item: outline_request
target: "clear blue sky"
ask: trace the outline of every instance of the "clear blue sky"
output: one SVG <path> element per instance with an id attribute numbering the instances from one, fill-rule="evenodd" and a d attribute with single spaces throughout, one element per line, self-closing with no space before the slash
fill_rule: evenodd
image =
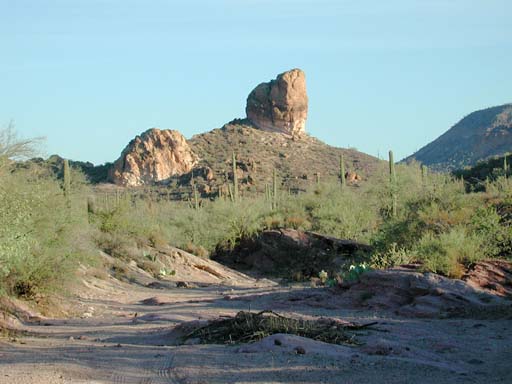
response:
<path id="1" fill-rule="evenodd" d="M 0 0 L 0 126 L 5 126 L 12 120 L 22 137 L 46 136 L 45 153 L 98 163 L 114 160 L 130 139 L 150 127 L 177 129 L 187 137 L 218 127 L 236 117 L 244 117 L 246 97 L 253 87 L 288 69 L 299 67 L 306 72 L 310 105 L 307 129 L 310 134 L 336 146 L 350 146 L 374 155 L 383 155 L 392 147 L 398 159 L 408 155 L 437 137 L 465 115 L 477 109 L 512 102 L 512 0 L 506 0 L 215 0 L 209 1 L 59 0 Z"/>

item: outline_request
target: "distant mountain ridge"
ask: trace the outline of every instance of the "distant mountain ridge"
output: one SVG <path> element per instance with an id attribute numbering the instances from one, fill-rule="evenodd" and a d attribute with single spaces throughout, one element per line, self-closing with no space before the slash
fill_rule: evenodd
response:
<path id="1" fill-rule="evenodd" d="M 494 156 L 499 156 L 512 151 L 512 103 L 488 108 L 471 113 L 462 119 L 445 133 L 404 160 L 406 162 L 414 160 L 440 171 L 449 171 L 475 165 L 479 161 Z"/>

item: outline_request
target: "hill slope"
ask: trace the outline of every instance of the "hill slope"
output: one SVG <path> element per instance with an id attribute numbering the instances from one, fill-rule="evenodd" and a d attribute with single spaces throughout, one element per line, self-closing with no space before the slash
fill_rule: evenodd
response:
<path id="1" fill-rule="evenodd" d="M 220 128 L 196 135 L 186 142 L 199 158 L 199 163 L 188 173 L 171 177 L 164 182 L 155 184 L 163 184 L 179 198 L 183 192 L 188 197 L 192 177 L 203 195 L 217 194 L 219 187 L 225 186 L 228 180 L 232 180 L 232 153 L 236 152 L 238 176 L 243 191 L 263 191 L 266 184 L 271 184 L 274 167 L 283 188 L 300 189 L 304 190 L 307 186 L 316 183 L 317 173 L 321 181 L 339 178 L 339 158 L 343 153 L 346 171 L 354 172 L 364 179 L 372 174 L 377 168 L 380 161 L 376 158 L 353 149 L 344 149 L 331 146 L 309 135 L 294 137 L 288 136 L 281 133 L 264 131 L 254 128 L 248 120 L 236 120 Z M 87 163 L 70 161 L 71 165 L 82 170 L 92 184 L 100 184 L 109 182 L 108 175 L 113 167 L 112 163 L 97 166 Z M 49 168 L 58 178 L 62 178 L 62 169 L 63 159 L 56 154 L 46 160 L 40 159 L 33 159 L 29 161 Z"/>
<path id="2" fill-rule="evenodd" d="M 405 161 L 416 160 L 437 170 L 451 170 L 473 165 L 479 161 L 497 155 L 501 155 L 512 150 L 512 104 L 507 104 L 480 110 L 472 113 L 462 119 L 444 134 L 412 155 L 405 159 Z"/>
<path id="3" fill-rule="evenodd" d="M 290 137 L 277 133 L 263 131 L 253 128 L 247 120 L 235 120 L 221 128 L 194 136 L 188 142 L 193 151 L 200 157 L 200 165 L 210 168 L 215 176 L 215 184 L 222 185 L 230 175 L 232 165 L 231 160 L 233 150 L 237 155 L 237 166 L 240 172 L 239 178 L 243 184 L 261 191 L 266 183 L 272 183 L 273 168 L 283 182 L 283 186 L 291 188 L 303 188 L 307 184 L 315 183 L 317 173 L 321 180 L 333 179 L 339 177 L 339 157 L 343 154 L 347 171 L 352 171 L 366 177 L 376 170 L 380 160 L 372 156 L 350 149 L 344 149 L 333 147 L 313 137 L 306 135 L 296 138 Z"/>

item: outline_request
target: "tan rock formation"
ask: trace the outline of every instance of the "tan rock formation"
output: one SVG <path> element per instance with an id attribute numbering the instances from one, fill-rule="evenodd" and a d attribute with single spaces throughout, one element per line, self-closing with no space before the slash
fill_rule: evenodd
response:
<path id="1" fill-rule="evenodd" d="M 351 171 L 347 171 L 345 174 L 345 178 L 348 183 L 356 183 L 362 180 L 362 177 L 358 174 L 355 172 Z"/>
<path id="2" fill-rule="evenodd" d="M 109 179 L 116 184 L 126 186 L 140 186 L 165 181 L 175 175 L 180 175 L 191 171 L 198 161 L 197 157 L 192 151 L 183 135 L 177 131 L 171 130 L 162 130 L 154 128 L 146 131 L 131 141 L 123 151 L 120 157 L 113 165 L 109 173 Z"/>
<path id="3" fill-rule="evenodd" d="M 263 130 L 279 132 L 294 136 L 299 136 L 305 133 L 305 125 L 307 117 L 308 105 L 308 99 L 306 89 L 305 75 L 303 71 L 299 69 L 293 69 L 277 76 L 277 78 L 267 83 L 262 83 L 255 88 L 249 95 L 247 99 L 246 112 L 247 116 L 256 127 Z"/>

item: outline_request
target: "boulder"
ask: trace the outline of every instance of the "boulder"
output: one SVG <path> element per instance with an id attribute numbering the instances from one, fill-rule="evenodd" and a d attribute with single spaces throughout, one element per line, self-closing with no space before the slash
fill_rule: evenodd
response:
<path id="1" fill-rule="evenodd" d="M 255 270 L 275 276 L 294 276 L 302 278 L 309 278 L 317 275 L 319 271 L 324 270 L 333 272 L 352 259 L 352 256 L 359 252 L 369 252 L 371 248 L 367 245 L 350 240 L 343 240 L 321 235 L 316 233 L 292 229 L 279 229 L 277 230 L 266 230 L 253 237 L 244 239 L 233 249 L 217 249 L 212 257 L 220 262 L 236 267 Z"/>
<path id="2" fill-rule="evenodd" d="M 305 75 L 303 71 L 299 69 L 294 69 L 278 75 L 276 79 L 266 83 L 259 84 L 249 95 L 247 99 L 246 111 L 247 117 L 256 127 L 262 130 L 284 133 L 293 137 L 305 134 L 305 127 L 308 109 L 308 99 L 306 89 Z"/>
<path id="3" fill-rule="evenodd" d="M 421 272 L 417 269 L 405 266 L 384 270 L 375 270 L 362 274 L 359 279 L 344 286 L 345 290 L 342 294 L 343 298 L 354 304 L 375 310 L 380 309 L 391 310 L 400 315 L 416 317 L 445 317 L 449 316 L 478 317 L 492 315 L 494 310 L 500 316 L 510 314 L 510 301 L 487 289 L 474 281 L 466 281 L 453 279 L 432 273 Z M 495 267 L 488 263 L 479 265 L 480 275 L 488 275 L 494 273 Z M 472 280 L 472 275 L 468 275 L 468 280 Z"/>
<path id="4" fill-rule="evenodd" d="M 171 130 L 162 130 L 154 128 L 146 131 L 132 140 L 123 151 L 119 159 L 115 161 L 109 173 L 109 180 L 118 185 L 128 186 L 132 187 L 168 181 L 170 177 L 187 173 L 191 171 L 198 161 L 198 157 L 192 151 L 183 135 L 177 131 Z"/>
<path id="5" fill-rule="evenodd" d="M 362 180 L 362 177 L 358 174 L 355 172 L 351 171 L 347 171 L 345 174 L 345 178 L 348 183 L 356 183 Z"/>
<path id="6" fill-rule="evenodd" d="M 463 280 L 476 289 L 480 289 L 499 296 L 512 298 L 512 263 L 503 260 L 480 261 L 471 266 L 461 280 Z"/>

